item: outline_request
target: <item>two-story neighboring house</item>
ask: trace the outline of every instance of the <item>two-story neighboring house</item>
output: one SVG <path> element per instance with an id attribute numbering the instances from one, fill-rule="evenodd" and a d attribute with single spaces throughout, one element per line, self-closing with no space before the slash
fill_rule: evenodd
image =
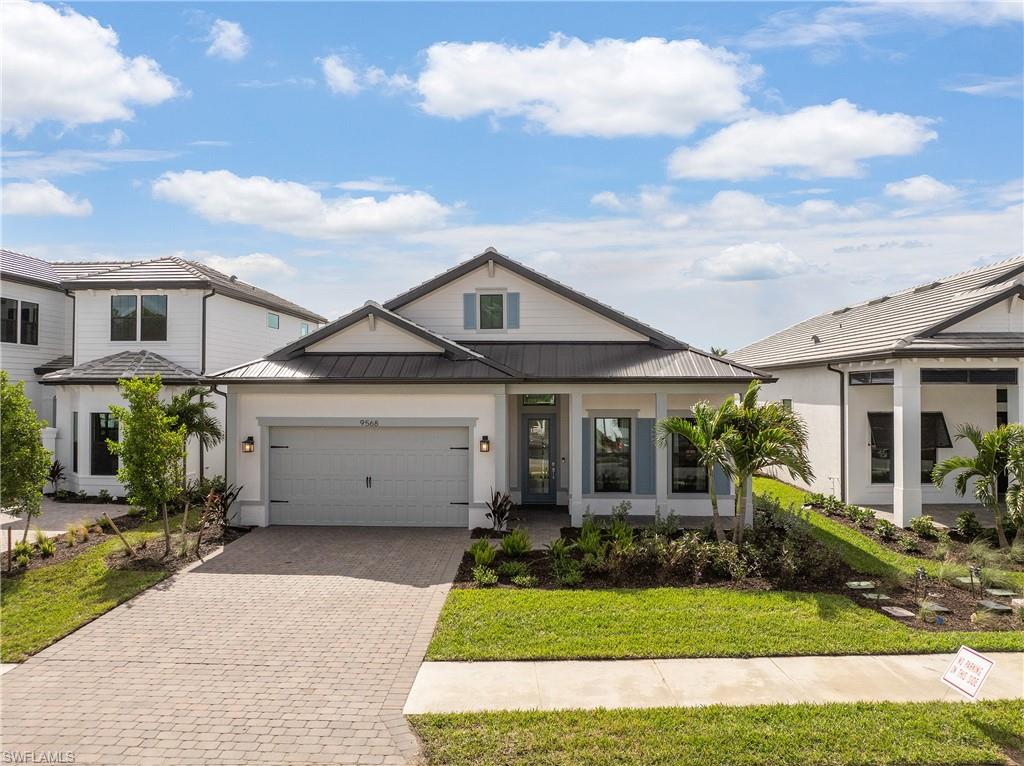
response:
<path id="1" fill-rule="evenodd" d="M 13 380 L 23 380 L 39 415 L 57 430 L 46 435 L 56 441 L 48 445 L 67 470 L 67 487 L 77 491 L 122 493 L 116 478 L 117 461 L 107 450 L 106 439 L 117 439 L 118 425 L 109 412 L 109 405 L 123 403 L 116 386 L 120 378 L 160 373 L 171 395 L 185 386 L 198 384 L 205 373 L 253 358 L 319 328 L 325 318 L 277 296 L 198 263 L 177 258 L 125 263 L 50 263 L 4 250 L 0 257 L 0 291 L 3 303 L 2 365 Z M 212 475 L 224 472 L 224 448 L 203 455 L 197 445 L 191 445 L 188 466 L 189 475 Z M 223 396 L 213 395 L 219 417 L 223 422 Z"/>
<path id="2" fill-rule="evenodd" d="M 568 506 L 577 525 L 586 511 L 605 515 L 620 502 L 630 500 L 634 515 L 674 512 L 682 516 L 711 516 L 705 474 L 689 444 L 679 441 L 658 449 L 653 438 L 656 418 L 686 414 L 697 400 L 719 401 L 742 392 L 750 380 L 771 378 L 749 367 L 708 354 L 606 306 L 489 248 L 484 253 L 382 304 L 371 303 L 257 360 L 207 376 L 207 381 L 227 390 L 228 478 L 244 488 L 237 507 L 242 523 L 448 526 L 487 525 L 485 503 L 494 491 L 509 491 L 523 506 Z M 726 504 L 731 494 L 724 476 L 714 478 Z"/>
<path id="3" fill-rule="evenodd" d="M 754 343 L 730 355 L 731 360 L 768 370 L 778 378 L 769 395 L 787 401 L 808 421 L 815 490 L 841 496 L 848 502 L 889 510 L 902 527 L 934 505 L 976 502 L 970 491 L 965 498 L 956 495 L 952 480 L 939 489 L 931 483 L 931 468 L 949 456 L 971 454 L 971 444 L 953 439 L 957 426 L 966 422 L 986 431 L 1006 422 L 1021 422 L 1024 411 L 1024 258 L 1017 257 L 821 314 Z"/>

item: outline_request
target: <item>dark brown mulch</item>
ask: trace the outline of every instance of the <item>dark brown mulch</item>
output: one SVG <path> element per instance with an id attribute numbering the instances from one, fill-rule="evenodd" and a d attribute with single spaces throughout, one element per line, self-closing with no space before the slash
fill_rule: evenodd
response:
<path id="1" fill-rule="evenodd" d="M 471 539 L 502 539 L 508 532 L 485 527 L 477 527 L 472 529 L 470 535 Z"/>
<path id="2" fill-rule="evenodd" d="M 150 539 L 139 545 L 135 546 L 137 558 L 130 558 L 123 546 L 106 558 L 107 564 L 112 568 L 135 570 L 164 570 L 175 572 L 198 560 L 194 553 L 194 532 L 189 535 L 189 555 L 184 557 L 180 556 L 180 535 L 176 532 L 172 533 L 171 556 L 163 557 L 166 550 L 164 537 Z M 236 540 L 248 532 L 250 528 L 227 527 L 222 534 L 203 538 L 200 551 L 202 559 L 218 548 Z"/>
<path id="3" fill-rule="evenodd" d="M 84 541 L 77 537 L 74 545 L 68 545 L 66 533 L 53 537 L 57 544 L 54 555 L 47 558 L 42 557 L 37 551 L 33 553 L 28 567 L 24 568 L 13 567 L 9 574 L 6 570 L 7 561 L 5 552 L 2 556 L 3 576 L 15 576 L 26 571 L 63 562 L 80 555 L 94 546 L 101 544 L 116 536 L 112 531 L 107 532 L 97 525 L 86 526 L 90 534 Z M 110 515 L 114 522 L 122 532 L 133 530 L 146 522 L 141 515 L 114 516 Z M 16 543 L 22 539 L 23 530 L 15 530 L 12 541 Z"/>
<path id="4" fill-rule="evenodd" d="M 972 623 L 970 619 L 979 600 L 992 598 L 981 590 L 977 595 L 948 583 L 931 580 L 915 594 L 914 586 L 876 581 L 876 591 L 889 596 L 890 600 L 878 602 L 865 598 L 863 592 L 851 590 L 845 582 L 869 579 L 846 567 L 836 580 L 810 581 L 784 587 L 765 578 L 753 577 L 737 581 L 722 577 L 709 570 L 698 584 L 687 578 L 667 576 L 662 572 L 634 571 L 615 578 L 603 571 L 583 572 L 584 579 L 577 589 L 633 589 L 654 587 L 715 588 L 749 591 L 768 591 L 781 590 L 811 593 L 830 593 L 845 596 L 861 606 L 871 608 L 896 621 L 920 629 L 932 631 L 1020 630 L 1020 620 L 1012 615 L 1002 616 L 991 615 L 982 623 Z M 530 574 L 537 577 L 539 590 L 565 589 L 554 576 L 550 564 L 550 557 L 545 551 L 533 550 L 516 559 L 526 563 Z M 951 614 L 941 615 L 941 623 L 926 622 L 920 619 L 898 619 L 880 610 L 884 606 L 900 606 L 918 615 L 920 611 L 918 601 L 928 599 L 952 610 Z M 453 588 L 478 588 L 473 579 L 474 560 L 467 551 L 461 560 Z M 513 560 L 499 550 L 490 568 L 496 570 L 504 562 Z M 506 577 L 502 577 L 496 588 L 514 588 Z"/>

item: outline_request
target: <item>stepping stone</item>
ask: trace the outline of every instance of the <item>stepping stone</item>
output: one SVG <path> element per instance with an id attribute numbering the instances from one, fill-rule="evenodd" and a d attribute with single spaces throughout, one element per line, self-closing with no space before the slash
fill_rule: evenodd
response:
<path id="1" fill-rule="evenodd" d="M 972 578 L 969 576 L 961 576 L 956 578 L 956 582 L 957 581 L 963 584 L 970 585 L 980 585 L 980 581 L 976 578 Z"/>
<path id="2" fill-rule="evenodd" d="M 845 583 L 847 587 L 853 590 L 871 590 L 876 587 L 875 583 L 871 581 L 849 581 Z"/>
<path id="3" fill-rule="evenodd" d="M 988 595 L 999 597 L 1012 597 L 1017 595 L 1016 591 L 1006 589 L 992 588 L 986 588 L 985 591 Z"/>
<path id="4" fill-rule="evenodd" d="M 1012 598 L 1010 602 L 1011 608 L 1018 609 L 1024 609 L 1024 598 Z"/>
<path id="5" fill-rule="evenodd" d="M 889 596 L 885 594 L 881 593 L 864 593 L 863 597 L 870 600 L 878 601 L 891 600 Z"/>
<path id="6" fill-rule="evenodd" d="M 1012 612 L 1012 607 L 989 600 L 982 600 L 977 603 L 978 607 L 987 611 L 998 613 L 1008 613 Z"/>
<path id="7" fill-rule="evenodd" d="M 880 608 L 885 612 L 896 618 L 914 618 L 914 613 L 904 608 L 896 606 L 886 606 Z"/>
<path id="8" fill-rule="evenodd" d="M 927 601 L 923 601 L 919 604 L 922 608 L 936 614 L 942 614 L 951 613 L 950 609 L 935 602 Z"/>

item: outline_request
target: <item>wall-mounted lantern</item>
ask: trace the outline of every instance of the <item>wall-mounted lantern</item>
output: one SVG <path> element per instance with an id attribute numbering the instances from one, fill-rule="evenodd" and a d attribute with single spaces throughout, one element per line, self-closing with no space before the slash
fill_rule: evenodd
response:
<path id="1" fill-rule="evenodd" d="M 483 435 L 479 443 L 479 448 L 480 452 L 485 453 L 490 452 L 491 446 L 488 435 Z"/>
<path id="2" fill-rule="evenodd" d="M 253 453 L 255 450 L 255 444 L 253 436 L 248 436 L 245 440 L 241 442 L 242 452 L 245 453 Z"/>

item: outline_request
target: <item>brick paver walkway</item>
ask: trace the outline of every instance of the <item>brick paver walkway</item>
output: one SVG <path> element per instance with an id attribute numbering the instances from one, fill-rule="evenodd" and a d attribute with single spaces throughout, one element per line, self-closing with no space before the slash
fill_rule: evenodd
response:
<path id="1" fill-rule="evenodd" d="M 25 753 L 74 753 L 77 764 L 224 764 L 261 763 L 403 764 L 417 761 L 417 743 L 401 712 L 468 537 L 463 530 L 276 527 L 254 530 L 206 564 L 159 585 L 86 626 L 1 677 L 3 751 Z"/>

